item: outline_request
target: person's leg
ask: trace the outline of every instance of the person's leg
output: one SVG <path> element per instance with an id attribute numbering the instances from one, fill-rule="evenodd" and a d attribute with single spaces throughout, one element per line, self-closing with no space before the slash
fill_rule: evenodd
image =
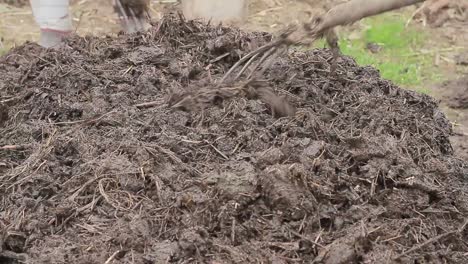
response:
<path id="1" fill-rule="evenodd" d="M 223 22 L 221 23 L 234 22 L 242 22 L 246 18 L 248 10 L 247 0 L 181 0 L 182 11 L 184 15 L 187 19 L 202 19 L 208 21 L 210 19 L 212 23 L 216 23 Z"/>
<path id="2" fill-rule="evenodd" d="M 40 28 L 40 36 L 39 45 L 47 48 L 56 46 L 61 43 L 62 39 L 67 36 L 72 32 L 72 22 L 69 10 L 69 0 L 30 0 L 30 2 L 35 20 Z"/>

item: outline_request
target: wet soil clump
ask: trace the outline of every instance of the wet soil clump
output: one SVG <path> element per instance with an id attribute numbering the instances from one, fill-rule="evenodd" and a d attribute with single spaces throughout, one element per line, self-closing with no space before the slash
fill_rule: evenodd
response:
<path id="1" fill-rule="evenodd" d="M 376 69 L 358 66 L 352 58 L 340 56 L 335 76 L 330 74 L 331 51 L 325 49 L 294 51 L 278 59 L 265 74 L 263 85 L 280 97 L 294 108 L 293 115 L 276 116 L 271 105 L 241 93 L 211 93 L 202 106 L 170 107 L 182 95 L 187 98 L 203 89 L 216 89 L 214 84 L 243 55 L 272 39 L 271 35 L 264 33 L 246 33 L 234 28 L 207 25 L 168 14 L 148 32 L 115 37 L 72 37 L 58 50 L 44 50 L 32 42 L 16 48 L 0 58 L 0 102 L 2 106 L 0 133 L 0 258 L 7 263 L 356 263 L 467 263 L 468 229 L 467 164 L 454 156 L 449 140 L 451 125 L 430 97 L 402 89 L 381 78 Z"/>

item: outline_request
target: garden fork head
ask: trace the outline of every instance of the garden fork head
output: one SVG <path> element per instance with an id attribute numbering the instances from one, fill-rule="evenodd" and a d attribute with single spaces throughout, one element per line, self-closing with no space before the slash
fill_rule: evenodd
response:
<path id="1" fill-rule="evenodd" d="M 289 36 L 297 29 L 294 27 L 290 27 L 284 32 L 280 35 L 278 39 L 270 43 L 268 43 L 253 51 L 247 54 L 231 67 L 228 71 L 223 77 L 217 85 L 220 86 L 227 81 L 228 77 L 238 68 L 244 63 L 245 63 L 241 70 L 237 74 L 234 78 L 229 81 L 233 82 L 237 81 L 246 71 L 250 65 L 252 65 L 257 57 L 262 56 L 254 65 L 247 77 L 248 82 L 255 77 L 260 75 L 264 73 L 277 57 L 285 53 L 290 45 L 294 43 L 290 41 Z M 260 71 L 257 72 L 255 71 L 260 68 Z"/>
<path id="2" fill-rule="evenodd" d="M 325 14 L 311 19 L 308 23 L 305 23 L 300 27 L 291 26 L 276 40 L 261 47 L 247 54 L 231 67 L 217 85 L 221 86 L 235 70 L 245 63 L 243 67 L 231 81 L 236 81 L 259 56 L 260 58 L 254 65 L 247 77 L 248 81 L 253 79 L 264 73 L 277 57 L 286 52 L 289 46 L 300 43 L 305 44 L 310 44 L 320 38 L 325 38 L 332 51 L 333 57 L 330 72 L 334 73 L 336 66 L 336 60 L 339 54 L 338 39 L 333 27 L 341 25 L 347 25 L 355 22 L 361 19 L 414 4 L 420 2 L 425 0 L 352 0 L 339 5 L 332 8 Z M 258 72 L 255 71 L 260 68 Z"/>

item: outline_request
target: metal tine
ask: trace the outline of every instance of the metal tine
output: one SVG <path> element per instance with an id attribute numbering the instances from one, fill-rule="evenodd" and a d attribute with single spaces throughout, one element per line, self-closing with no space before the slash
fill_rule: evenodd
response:
<path id="1" fill-rule="evenodd" d="M 264 54 L 262 57 L 253 68 L 247 78 L 250 79 L 254 73 L 257 68 L 272 54 L 273 54 L 279 49 L 276 47 L 274 47 L 272 48 L 266 52 Z"/>
<path id="2" fill-rule="evenodd" d="M 122 16 L 123 16 L 125 22 L 128 28 L 129 22 L 129 21 L 127 13 L 126 14 L 124 7 L 123 9 L 123 5 L 122 5 L 120 0 L 115 0 L 116 4 L 120 11 Z"/>
<path id="3" fill-rule="evenodd" d="M 220 81 L 218 85 L 220 85 L 225 82 L 225 81 L 230 74 L 243 63 L 248 60 L 249 60 L 249 64 L 248 62 L 245 67 L 251 64 L 253 60 L 250 60 L 251 57 L 262 53 L 267 51 L 283 43 L 284 39 L 280 39 L 273 42 L 269 43 L 268 43 L 257 49 L 253 51 L 252 51 L 246 55 L 233 65 Z"/>
<path id="4" fill-rule="evenodd" d="M 141 21 L 136 15 L 132 8 L 129 8 L 129 10 L 132 16 L 133 20 L 135 23 L 136 27 L 136 31 L 143 30 L 144 27 L 142 22 Z"/>
<path id="5" fill-rule="evenodd" d="M 286 53 L 288 49 L 288 46 L 284 46 L 284 47 L 279 48 L 279 50 L 272 55 L 262 66 L 262 68 L 257 74 L 257 76 L 259 76 L 263 75 L 265 71 L 269 68 L 278 57 Z"/>
<path id="6" fill-rule="evenodd" d="M 233 81 L 237 80 L 245 71 L 248 67 L 253 61 L 254 60 L 257 58 L 260 53 L 258 53 L 256 54 L 250 58 L 250 59 L 244 66 L 234 79 Z"/>

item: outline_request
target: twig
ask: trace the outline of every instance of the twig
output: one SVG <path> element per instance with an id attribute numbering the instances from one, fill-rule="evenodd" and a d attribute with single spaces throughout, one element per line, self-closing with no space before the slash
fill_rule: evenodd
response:
<path id="1" fill-rule="evenodd" d="M 150 108 L 161 104 L 164 102 L 161 100 L 157 100 L 155 101 L 148 102 L 142 103 L 141 103 L 134 105 L 135 107 L 140 108 Z"/>
<path id="2" fill-rule="evenodd" d="M 74 202 L 74 200 L 86 187 L 90 185 L 94 182 L 101 179 L 103 177 L 97 177 L 89 180 L 85 183 L 79 188 L 70 196 L 67 199 L 70 201 Z"/>
<path id="3" fill-rule="evenodd" d="M 232 219 L 231 234 L 231 241 L 233 245 L 235 242 L 235 234 L 236 220 L 234 216 Z"/>
<path id="4" fill-rule="evenodd" d="M 468 218 L 466 218 L 462 226 L 458 229 L 458 233 L 460 233 L 464 231 L 468 224 Z"/>
<path id="5" fill-rule="evenodd" d="M 312 240 L 305 236 L 293 230 L 290 230 L 289 232 L 296 236 L 301 238 L 310 242 L 314 245 L 321 248 L 325 248 L 326 247 L 317 242 Z"/>
<path id="6" fill-rule="evenodd" d="M 147 146 L 143 146 L 147 152 L 154 157 L 157 157 L 155 153 L 153 153 L 158 151 L 161 152 L 169 157 L 172 161 L 181 166 L 192 173 L 198 176 L 200 176 L 202 173 L 198 170 L 183 162 L 175 153 L 168 149 L 167 149 L 155 144 Z M 153 149 L 157 147 L 157 150 Z"/>
<path id="7" fill-rule="evenodd" d="M 133 200 L 134 196 L 133 196 L 127 192 L 121 191 L 114 191 L 113 193 L 117 192 L 122 194 L 122 193 L 127 195 L 129 199 L 127 203 L 124 205 L 116 199 L 112 199 L 105 190 L 104 181 L 109 180 L 107 181 L 113 182 L 115 183 L 114 179 L 110 178 L 104 178 L 98 181 L 98 190 L 101 195 L 107 203 L 113 207 L 118 211 L 120 210 L 123 211 L 131 211 L 134 204 Z"/>
<path id="8" fill-rule="evenodd" d="M 217 62 L 230 55 L 230 52 L 227 52 L 223 54 L 214 59 L 210 60 L 210 64 Z"/>
<path id="9" fill-rule="evenodd" d="M 456 231 L 450 231 L 445 233 L 444 233 L 430 239 L 422 243 L 417 245 L 406 251 L 400 254 L 393 258 L 395 260 L 396 260 L 412 252 L 422 248 L 427 245 L 437 241 L 449 235 L 456 233 Z"/>
<path id="10" fill-rule="evenodd" d="M 116 251 L 108 258 L 104 264 L 108 264 L 112 262 L 115 258 L 121 251 L 122 250 L 118 250 Z"/>
<path id="11" fill-rule="evenodd" d="M 229 160 L 229 158 L 222 152 L 218 149 L 212 144 L 206 140 L 205 139 L 205 143 L 209 144 L 214 150 L 226 160 Z"/>
<path id="12" fill-rule="evenodd" d="M 0 101 L 0 104 L 11 105 L 17 102 L 18 101 L 28 97 L 32 95 L 34 93 L 31 91 L 27 92 L 25 94 L 10 98 Z"/>
<path id="13" fill-rule="evenodd" d="M 6 145 L 1 147 L 0 146 L 0 150 L 16 150 L 20 151 L 25 149 L 30 146 L 26 145 Z"/>
<path id="14" fill-rule="evenodd" d="M 111 111 L 101 115 L 96 118 L 87 119 L 85 120 L 69 121 L 50 123 L 53 125 L 69 125 L 85 123 L 86 124 L 90 124 L 95 123 L 105 117 L 117 111 L 115 110 L 113 110 Z"/>

